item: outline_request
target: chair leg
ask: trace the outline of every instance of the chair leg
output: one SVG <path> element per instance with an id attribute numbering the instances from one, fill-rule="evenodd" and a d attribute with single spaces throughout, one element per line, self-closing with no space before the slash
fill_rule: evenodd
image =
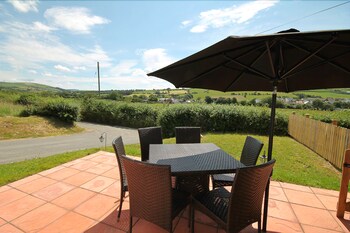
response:
<path id="1" fill-rule="evenodd" d="M 194 233 L 194 222 L 195 218 L 194 220 L 195 215 L 194 211 L 195 212 L 193 205 L 191 203 L 190 211 L 190 215 L 191 229 L 191 233 Z"/>
<path id="2" fill-rule="evenodd" d="M 261 217 L 258 221 L 258 233 L 262 232 L 261 231 Z"/>
<path id="3" fill-rule="evenodd" d="M 132 233 L 132 220 L 133 222 L 132 217 L 130 213 L 130 215 L 129 222 L 130 220 L 129 225 L 129 233 Z"/>
<path id="4" fill-rule="evenodd" d="M 118 216 L 118 220 L 120 218 L 122 207 L 123 201 L 125 194 L 126 193 L 122 191 L 120 197 L 120 202 Z"/>

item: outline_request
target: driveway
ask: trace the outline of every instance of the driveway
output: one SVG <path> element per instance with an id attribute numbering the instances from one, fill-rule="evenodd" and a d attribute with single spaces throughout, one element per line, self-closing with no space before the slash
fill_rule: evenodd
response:
<path id="1" fill-rule="evenodd" d="M 15 162 L 38 157 L 43 157 L 66 152 L 99 147 L 104 148 L 106 142 L 106 146 L 111 146 L 112 140 L 119 135 L 123 137 L 124 144 L 130 144 L 139 143 L 138 133 L 136 129 L 115 126 L 109 126 L 89 123 L 81 122 L 77 122 L 77 125 L 87 130 L 83 132 L 76 134 L 57 136 L 36 138 L 9 140 L 0 141 L 0 163 L 4 164 L 5 163 Z M 99 138 L 103 133 L 103 136 L 107 135 L 107 140 L 101 143 Z"/>

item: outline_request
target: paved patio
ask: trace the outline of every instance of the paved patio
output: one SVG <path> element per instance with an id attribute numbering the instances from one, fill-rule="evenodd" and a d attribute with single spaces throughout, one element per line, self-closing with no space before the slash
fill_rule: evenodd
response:
<path id="1" fill-rule="evenodd" d="M 59 166 L 4 186 L 0 187 L 0 233 L 35 232 L 45 232 L 49 233 L 64 232 L 109 233 L 107 232 L 124 233 L 128 231 L 129 206 L 127 198 L 123 205 L 122 217 L 117 222 L 117 211 L 120 185 L 118 181 L 119 176 L 115 154 L 101 151 L 88 156 Z M 336 218 L 336 205 L 339 192 L 272 181 L 271 184 L 269 206 L 268 232 L 350 232 L 350 214 L 346 213 L 344 221 Z M 205 233 L 224 233 L 211 219 L 197 211 L 196 216 L 196 232 Z M 135 219 L 133 233 L 160 233 L 166 231 L 144 220 Z M 189 232 L 188 223 L 188 211 L 185 211 L 174 220 L 175 233 L 182 233 Z M 256 232 L 256 224 L 249 227 L 242 232 Z"/>

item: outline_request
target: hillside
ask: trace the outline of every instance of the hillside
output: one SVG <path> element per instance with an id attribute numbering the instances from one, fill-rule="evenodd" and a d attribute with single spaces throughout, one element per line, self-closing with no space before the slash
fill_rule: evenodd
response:
<path id="1" fill-rule="evenodd" d="M 42 91 L 49 92 L 61 92 L 65 91 L 64 89 L 41 84 L 25 82 L 12 83 L 10 82 L 0 82 L 0 91 L 3 90 L 21 92 L 44 92 Z"/>

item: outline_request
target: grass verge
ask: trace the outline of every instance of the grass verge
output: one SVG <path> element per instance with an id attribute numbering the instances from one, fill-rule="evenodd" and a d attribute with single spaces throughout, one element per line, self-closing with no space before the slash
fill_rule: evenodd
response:
<path id="1" fill-rule="evenodd" d="M 40 172 L 57 166 L 65 163 L 88 155 L 96 152 L 100 150 L 99 148 L 92 148 L 94 149 L 89 149 L 59 154 L 43 158 L 37 158 L 29 160 L 7 164 L 0 164 L 0 186 L 19 180 L 23 178 Z"/>
<path id="2" fill-rule="evenodd" d="M 71 124 L 66 123 L 53 118 L 47 118 L 35 116 L 25 117 L 20 117 L 9 116 L 5 117 L 0 117 L 0 140 L 13 139 L 33 137 L 37 137 L 52 136 L 82 132 L 84 129 Z"/>

